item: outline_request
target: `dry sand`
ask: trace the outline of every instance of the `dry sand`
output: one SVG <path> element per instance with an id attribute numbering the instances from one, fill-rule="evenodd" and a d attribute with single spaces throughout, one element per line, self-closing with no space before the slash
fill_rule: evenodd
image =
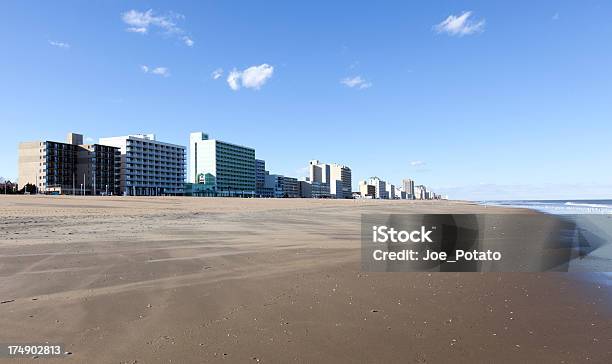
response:
<path id="1" fill-rule="evenodd" d="M 62 359 L 37 358 L 37 362 L 112 363 L 269 362 L 333 363 L 352 362 L 451 363 L 471 362 L 612 363 L 612 287 L 609 282 L 593 280 L 590 276 L 559 273 L 366 273 L 360 271 L 360 213 L 451 212 L 505 212 L 509 210 L 454 202 L 285 200 L 190 198 L 103 198 L 20 196 L 0 196 L 0 302 L 0 326 L 0 342 L 40 342 L 63 343 L 72 354 Z"/>

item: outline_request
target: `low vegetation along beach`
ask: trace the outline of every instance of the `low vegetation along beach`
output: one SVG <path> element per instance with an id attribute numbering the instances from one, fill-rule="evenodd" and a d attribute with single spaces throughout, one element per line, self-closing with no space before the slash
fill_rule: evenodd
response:
<path id="1" fill-rule="evenodd" d="M 459 362 L 612 362 L 612 290 L 610 285 L 578 274 L 556 273 L 374 273 L 361 271 L 360 222 L 361 213 L 511 213 L 518 210 L 448 201 L 413 201 L 266 199 L 74 197 L 54 196 L 0 196 L 0 342 L 30 343 L 45 342 L 63 344 L 70 362 L 130 363 L 169 362 L 386 362 L 419 363 L 448 361 Z"/>

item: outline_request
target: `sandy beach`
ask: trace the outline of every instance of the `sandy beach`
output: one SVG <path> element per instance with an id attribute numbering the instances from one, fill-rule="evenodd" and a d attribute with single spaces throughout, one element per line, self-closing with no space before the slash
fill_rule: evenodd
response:
<path id="1" fill-rule="evenodd" d="M 588 275 L 560 273 L 370 273 L 360 271 L 360 218 L 362 213 L 512 213 L 518 210 L 447 201 L 417 201 L 270 199 L 76 197 L 52 196 L 0 196 L 0 343 L 62 343 L 71 354 L 60 359 L 38 358 L 27 361 L 90 363 L 290 362 L 309 363 L 388 362 L 407 363 L 473 362 L 612 363 L 612 284 Z M 0 359 L 7 362 L 23 362 L 16 359 Z"/>

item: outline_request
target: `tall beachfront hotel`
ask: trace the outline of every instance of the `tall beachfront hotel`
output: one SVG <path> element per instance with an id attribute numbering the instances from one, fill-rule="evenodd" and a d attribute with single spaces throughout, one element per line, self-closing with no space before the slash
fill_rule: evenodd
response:
<path id="1" fill-rule="evenodd" d="M 99 143 L 116 147 L 120 149 L 121 155 L 120 178 L 120 191 L 122 195 L 142 196 L 183 195 L 185 172 L 185 146 L 178 145 L 157 141 L 154 134 L 135 134 L 133 135 L 104 138 L 100 138 Z"/>
<path id="2" fill-rule="evenodd" d="M 335 163 L 331 164 L 322 163 L 318 160 L 311 160 L 309 164 L 309 181 L 312 183 L 320 183 L 328 185 L 332 197 L 341 199 L 346 198 L 352 198 L 352 174 L 351 170 L 348 166 L 336 164 Z"/>
<path id="3" fill-rule="evenodd" d="M 119 149 L 111 146 L 96 144 L 83 144 L 83 135 L 69 132 L 66 143 L 46 140 L 20 143 L 18 164 L 19 172 L 19 186 L 34 185 L 36 193 L 62 194 L 83 194 L 90 195 L 113 194 L 119 193 L 119 166 L 120 154 Z"/>
<path id="4" fill-rule="evenodd" d="M 220 196 L 256 196 L 256 172 L 255 149 L 214 139 L 209 139 L 208 135 L 202 132 L 195 132 L 190 134 L 189 155 L 189 174 L 188 183 L 199 183 L 198 176 L 207 175 L 214 177 L 216 194 Z"/>
<path id="5" fill-rule="evenodd" d="M 410 199 L 415 199 L 415 187 L 414 180 L 410 179 L 403 179 L 402 181 L 403 185 L 403 189 L 408 197 L 405 198 Z"/>

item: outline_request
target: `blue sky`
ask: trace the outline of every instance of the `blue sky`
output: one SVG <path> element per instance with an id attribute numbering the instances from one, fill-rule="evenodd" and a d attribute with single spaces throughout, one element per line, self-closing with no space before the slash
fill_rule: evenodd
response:
<path id="1" fill-rule="evenodd" d="M 254 147 L 271 172 L 300 177 L 310 159 L 347 164 L 352 168 L 354 182 L 375 175 L 395 183 L 408 176 L 454 198 L 481 199 L 540 198 L 612 198 L 612 142 L 612 5 L 611 1 L 401 1 L 379 4 L 368 1 L 265 1 L 209 1 L 1 2 L 0 13 L 0 117 L 4 132 L 0 136 L 0 177 L 17 177 L 17 143 L 36 139 L 63 140 L 70 130 L 94 139 L 131 133 L 156 133 L 159 140 L 186 145 L 190 131 L 204 131 L 219 139 Z M 214 70 L 224 70 L 216 80 Z"/>

